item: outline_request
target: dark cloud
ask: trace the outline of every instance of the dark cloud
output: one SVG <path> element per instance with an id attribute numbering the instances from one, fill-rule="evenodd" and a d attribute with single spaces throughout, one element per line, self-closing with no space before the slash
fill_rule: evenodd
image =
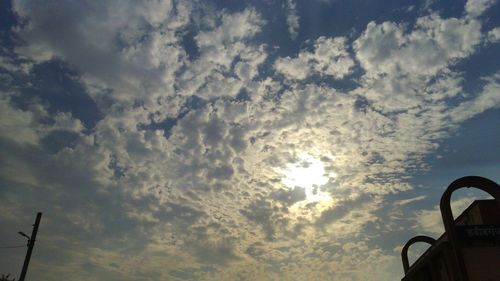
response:
<path id="1" fill-rule="evenodd" d="M 267 239 L 272 240 L 275 232 L 275 226 L 272 220 L 273 212 L 272 208 L 271 203 L 265 200 L 259 200 L 253 202 L 248 208 L 240 210 L 240 213 L 248 219 L 261 226 L 265 234 Z"/>
<path id="2" fill-rule="evenodd" d="M 369 202 L 371 196 L 367 195 L 361 195 L 354 199 L 344 200 L 336 202 L 334 206 L 322 212 L 320 216 L 316 221 L 316 225 L 320 227 L 324 227 L 329 224 L 334 223 L 346 217 L 349 213 L 363 207 L 364 203 Z"/>
<path id="3" fill-rule="evenodd" d="M 301 187 L 294 187 L 293 189 L 285 190 L 281 189 L 271 193 L 270 197 L 274 199 L 284 203 L 288 206 L 292 205 L 297 202 L 302 201 L 306 199 L 306 196 L 305 189 Z"/>
<path id="4" fill-rule="evenodd" d="M 54 131 L 50 133 L 41 140 L 42 143 L 45 148 L 52 153 L 56 153 L 65 148 L 74 148 L 76 144 L 80 137 L 77 133 L 69 131 L 59 130 L 61 131 Z"/>
<path id="5" fill-rule="evenodd" d="M 180 204 L 169 203 L 164 205 L 159 212 L 154 215 L 162 222 L 168 222 L 175 223 L 185 228 L 195 223 L 198 219 L 204 215 L 204 213 L 200 211 L 194 209 L 187 206 L 180 205 Z"/>

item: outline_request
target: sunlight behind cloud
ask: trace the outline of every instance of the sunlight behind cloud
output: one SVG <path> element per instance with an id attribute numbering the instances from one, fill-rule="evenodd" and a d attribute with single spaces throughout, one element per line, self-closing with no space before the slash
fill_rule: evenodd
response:
<path id="1" fill-rule="evenodd" d="M 315 202 L 328 200 L 331 197 L 326 193 L 321 191 L 320 187 L 328 182 L 329 178 L 326 176 L 324 164 L 321 160 L 307 153 L 303 153 L 299 155 L 299 161 L 292 163 L 288 163 L 286 167 L 282 172 L 284 176 L 281 182 L 289 188 L 292 189 L 297 186 L 305 189 L 306 199 L 309 202 Z"/>

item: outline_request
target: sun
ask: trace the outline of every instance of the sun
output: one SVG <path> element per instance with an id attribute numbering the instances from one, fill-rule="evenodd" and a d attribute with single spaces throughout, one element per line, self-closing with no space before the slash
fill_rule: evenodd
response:
<path id="1" fill-rule="evenodd" d="M 306 200 L 309 202 L 316 202 L 330 199 L 329 194 L 320 190 L 320 187 L 329 181 L 329 177 L 326 175 L 324 163 L 319 159 L 307 153 L 301 153 L 297 162 L 287 164 L 286 167 L 282 172 L 284 176 L 281 181 L 286 186 L 291 189 L 298 187 L 305 188 Z"/>

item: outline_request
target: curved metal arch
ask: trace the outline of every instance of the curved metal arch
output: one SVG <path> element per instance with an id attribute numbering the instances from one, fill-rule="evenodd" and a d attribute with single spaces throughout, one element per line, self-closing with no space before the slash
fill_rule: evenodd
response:
<path id="1" fill-rule="evenodd" d="M 420 235 L 412 238 L 406 243 L 402 249 L 401 254 L 404 272 L 406 274 L 409 269 L 408 250 L 410 246 L 416 243 L 420 242 L 424 242 L 430 244 L 431 246 L 435 244 L 436 240 L 433 238 L 428 236 Z"/>
<path id="2" fill-rule="evenodd" d="M 496 183 L 486 178 L 481 177 L 477 176 L 466 176 L 468 177 L 463 177 L 456 180 L 451 183 L 441 197 L 440 206 L 441 211 L 444 225 L 451 222 L 453 226 L 454 219 L 451 210 L 450 202 L 452 193 L 455 191 L 464 187 L 474 187 L 484 191 L 491 195 L 498 203 L 500 206 L 500 186 Z"/>
<path id="3" fill-rule="evenodd" d="M 461 271 L 463 280 L 468 280 L 467 274 L 463 257 L 459 254 L 461 245 L 459 243 L 456 233 L 454 219 L 450 202 L 452 193 L 457 190 L 466 187 L 474 187 L 484 191 L 493 196 L 500 207 L 500 186 L 495 182 L 483 177 L 475 176 L 466 176 L 456 180 L 451 183 L 443 194 L 440 201 L 440 206 L 441 214 L 446 233 L 451 244 L 454 257 Z"/>

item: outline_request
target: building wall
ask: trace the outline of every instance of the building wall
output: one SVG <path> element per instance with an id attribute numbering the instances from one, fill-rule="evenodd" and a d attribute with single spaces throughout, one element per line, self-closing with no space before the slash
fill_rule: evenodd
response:
<path id="1" fill-rule="evenodd" d="M 463 255 L 470 281 L 496 281 L 500 280 L 500 245 L 495 247 L 478 247 L 466 248 L 462 249 Z"/>

